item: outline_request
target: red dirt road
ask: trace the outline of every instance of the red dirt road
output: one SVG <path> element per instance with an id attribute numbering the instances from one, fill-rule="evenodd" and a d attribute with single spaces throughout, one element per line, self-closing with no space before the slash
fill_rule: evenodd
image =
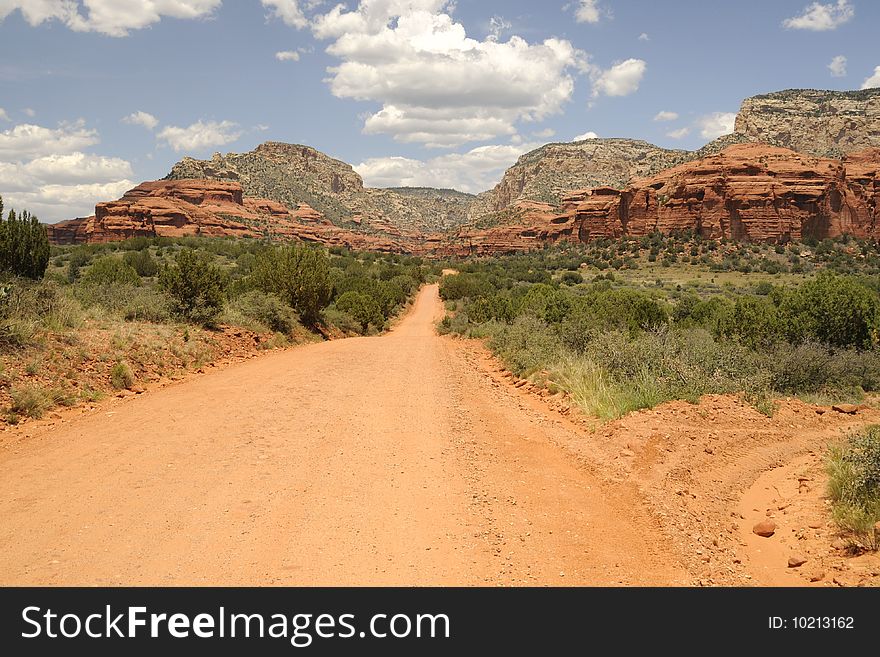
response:
<path id="1" fill-rule="evenodd" d="M 580 439 L 573 425 L 522 402 L 518 395 L 475 369 L 461 344 L 434 334 L 442 309 L 436 285 L 424 288 L 410 312 L 389 335 L 322 343 L 271 354 L 44 428 L 26 440 L 6 440 L 0 455 L 0 585 L 544 585 L 689 584 L 692 580 L 632 487 L 593 475 L 559 446 Z"/>

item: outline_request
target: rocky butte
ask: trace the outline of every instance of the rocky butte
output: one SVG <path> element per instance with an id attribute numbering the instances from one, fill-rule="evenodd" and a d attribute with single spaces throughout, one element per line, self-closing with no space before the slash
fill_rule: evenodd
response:
<path id="1" fill-rule="evenodd" d="M 804 153 L 826 157 L 840 157 L 850 152 L 880 146 L 880 88 L 855 91 L 828 91 L 801 89 L 787 90 L 752 97 L 743 101 L 735 122 L 735 134 L 747 140 L 767 143 Z"/>
<path id="2" fill-rule="evenodd" d="M 96 243 L 120 240 L 141 236 L 152 237 L 184 237 L 188 236 L 262 238 L 281 240 L 297 239 L 332 246 L 344 246 L 352 249 L 399 252 L 408 250 L 401 242 L 385 237 L 353 232 L 334 225 L 307 204 L 300 204 L 294 211 L 278 201 L 245 197 L 240 183 L 200 179 L 183 179 L 146 182 L 129 191 L 119 200 L 97 204 L 94 216 L 62 222 L 47 227 L 50 241 L 55 244 Z"/>
<path id="3" fill-rule="evenodd" d="M 246 153 L 215 154 L 209 161 L 185 158 L 174 166 L 166 179 L 175 180 L 199 178 L 239 183 L 247 196 L 271 199 L 293 208 L 305 203 L 319 212 L 333 224 L 367 232 L 398 234 L 417 234 L 448 229 L 466 222 L 467 212 L 475 197 L 455 190 L 416 188 L 377 189 L 365 187 L 362 179 L 349 164 L 333 158 L 309 146 L 276 142 L 267 142 Z"/>
<path id="4" fill-rule="evenodd" d="M 490 213 L 500 212 L 524 200 L 559 205 L 570 190 L 603 187 L 622 189 L 636 179 L 650 176 L 682 163 L 714 155 L 730 145 L 741 143 L 764 143 L 811 155 L 839 158 L 850 152 L 880 146 L 880 88 L 857 91 L 785 90 L 744 99 L 736 119 L 734 133 L 718 138 L 697 151 L 667 149 L 639 140 L 612 138 L 548 144 L 523 155 L 506 173 L 494 189 L 479 195 L 467 214 L 471 223 Z"/>
<path id="5" fill-rule="evenodd" d="M 484 229 L 461 229 L 437 248 L 444 255 L 478 255 L 521 251 L 542 246 L 544 242 L 571 241 L 585 242 L 602 237 L 640 236 L 655 232 L 691 231 L 709 239 L 730 239 L 746 241 L 785 241 L 811 237 L 821 239 L 846 233 L 861 237 L 880 238 L 880 147 L 848 154 L 843 160 L 815 157 L 764 144 L 742 144 L 729 147 L 715 155 L 683 164 L 634 182 L 623 190 L 607 186 L 571 192 L 558 207 L 520 200 L 512 210 L 510 223 Z"/>
<path id="6" fill-rule="evenodd" d="M 356 248 L 444 255 L 497 254 L 531 249 L 559 240 L 584 241 L 602 236 L 637 235 L 652 231 L 692 230 L 706 237 L 745 240 L 781 240 L 849 234 L 877 238 L 877 154 L 880 147 L 880 89 L 847 92 L 790 89 L 744 100 L 733 133 L 719 138 L 696 151 L 671 150 L 632 139 L 597 139 L 545 145 L 520 157 L 494 189 L 475 196 L 451 190 L 422 188 L 369 189 L 351 166 L 307 146 L 268 142 L 247 153 L 215 154 L 209 161 L 186 158 L 175 165 L 165 181 L 140 185 L 118 201 L 97 204 L 95 216 L 50 226 L 50 238 L 56 243 L 118 240 L 135 235 L 193 235 L 296 239 Z"/>

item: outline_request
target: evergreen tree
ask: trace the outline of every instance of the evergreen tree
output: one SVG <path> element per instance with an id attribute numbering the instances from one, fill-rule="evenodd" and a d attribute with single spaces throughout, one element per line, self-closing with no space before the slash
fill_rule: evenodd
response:
<path id="1" fill-rule="evenodd" d="M 286 246 L 269 248 L 259 255 L 253 270 L 252 279 L 256 287 L 266 292 L 275 294 L 291 306 L 299 315 L 305 325 L 314 326 L 319 320 L 323 309 L 329 304 L 333 291 L 333 287 L 330 277 L 329 258 L 324 250 L 296 244 Z"/>
<path id="2" fill-rule="evenodd" d="M 7 217 L 3 220 L 3 202 L 0 196 L 0 271 L 37 280 L 42 278 L 48 265 L 50 252 L 46 228 L 35 217 L 25 210 L 18 214 L 11 209 Z"/>
<path id="3" fill-rule="evenodd" d="M 171 297 L 175 311 L 189 320 L 207 325 L 211 325 L 222 310 L 225 303 L 226 278 L 222 270 L 211 262 L 205 254 L 201 254 L 189 249 L 184 249 L 176 255 L 174 265 L 164 267 L 160 274 L 159 284 Z M 136 280 L 138 274 L 127 265 L 121 264 L 129 269 Z"/>

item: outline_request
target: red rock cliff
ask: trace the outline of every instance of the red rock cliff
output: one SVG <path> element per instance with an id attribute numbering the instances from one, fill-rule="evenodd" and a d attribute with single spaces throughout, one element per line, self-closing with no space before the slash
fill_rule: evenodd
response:
<path id="1" fill-rule="evenodd" d="M 98 204 L 92 217 L 71 220 L 47 227 L 50 241 L 55 244 L 98 243 L 123 240 L 138 236 L 155 237 L 183 237 L 187 236 L 295 239 L 361 250 L 403 252 L 409 250 L 407 245 L 393 238 L 352 232 L 335 226 L 306 203 L 291 211 L 284 204 L 265 199 L 245 198 L 240 183 L 201 179 L 147 181 L 126 193 L 120 200 Z"/>
<path id="2" fill-rule="evenodd" d="M 581 240 L 604 236 L 641 235 L 655 231 L 667 232 L 690 230 L 706 238 L 757 241 L 834 237 L 846 233 L 861 237 L 880 236 L 877 213 L 880 196 L 880 149 L 870 149 L 852 154 L 841 160 L 811 157 L 785 149 L 758 144 L 744 144 L 729 147 L 717 155 L 687 163 L 638 181 L 623 191 L 595 190 L 575 208 Z"/>
<path id="3" fill-rule="evenodd" d="M 872 148 L 847 155 L 843 160 L 819 158 L 761 144 L 732 145 L 719 154 L 686 163 L 637 181 L 623 190 L 607 187 L 572 191 L 557 208 L 545 206 L 514 207 L 504 224 L 484 229 L 462 228 L 435 246 L 442 255 L 485 255 L 529 250 L 542 247 L 545 242 L 568 241 L 586 242 L 601 237 L 641 236 L 653 232 L 691 231 L 710 239 L 727 238 L 746 241 L 773 241 L 814 237 L 820 239 L 845 234 L 880 238 L 880 149 Z"/>

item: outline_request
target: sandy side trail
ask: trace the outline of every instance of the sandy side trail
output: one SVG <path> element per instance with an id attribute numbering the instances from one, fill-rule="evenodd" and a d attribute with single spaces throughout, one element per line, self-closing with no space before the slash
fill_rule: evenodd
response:
<path id="1" fill-rule="evenodd" d="M 0 456 L 0 585 L 311 585 L 686 584 L 692 581 L 632 492 L 623 486 L 612 489 L 556 445 L 578 439 L 570 425 L 524 405 L 510 389 L 495 385 L 472 365 L 456 341 L 436 336 L 433 325 L 443 312 L 436 285 L 424 287 L 408 314 L 389 335 L 309 345 L 243 363 L 44 429 L 27 440 L 8 440 Z"/>

